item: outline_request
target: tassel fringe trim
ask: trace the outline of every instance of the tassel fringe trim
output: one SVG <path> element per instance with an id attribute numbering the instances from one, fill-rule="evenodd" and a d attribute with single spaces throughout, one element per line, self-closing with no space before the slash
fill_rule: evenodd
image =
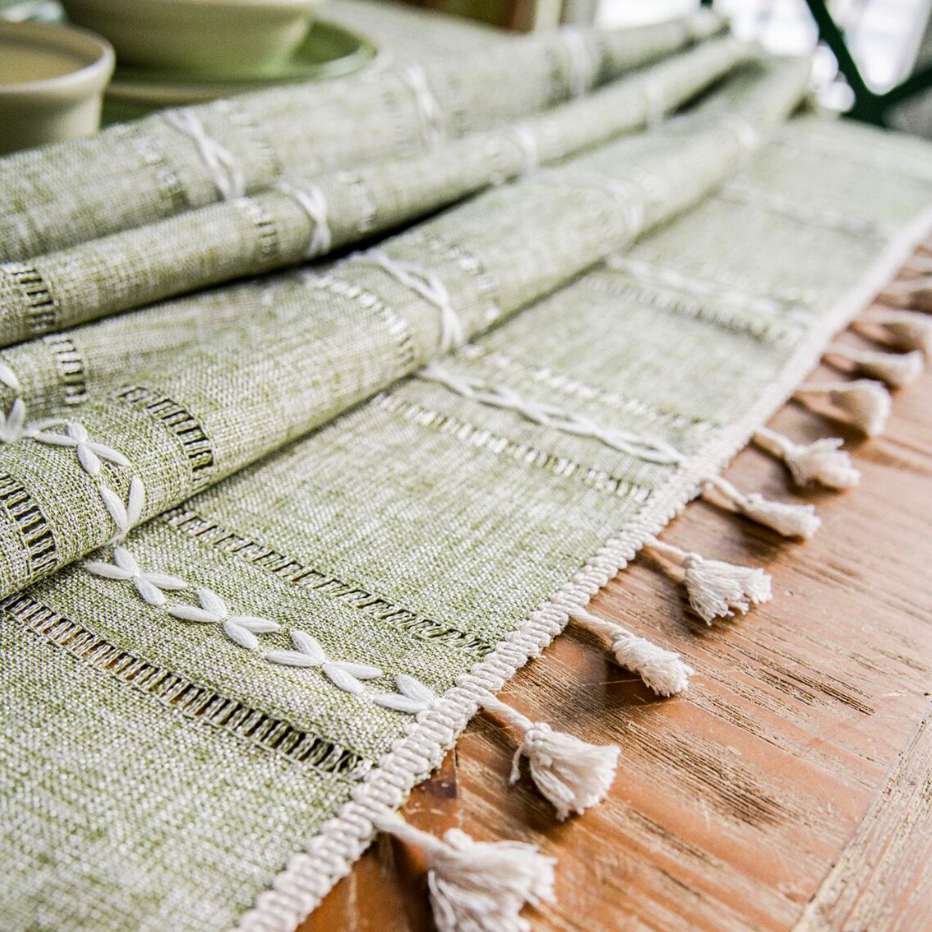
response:
<path id="1" fill-rule="evenodd" d="M 600 802 L 608 792 L 614 779 L 621 748 L 615 745 L 599 746 L 591 745 L 568 734 L 553 731 L 549 724 L 533 722 L 490 694 L 480 702 L 484 709 L 498 716 L 520 733 L 521 741 L 513 759 L 510 781 L 513 785 L 520 777 L 520 764 L 522 756 L 527 758 L 531 777 L 538 790 L 553 806 L 559 819 L 563 822 L 570 814 L 581 813 Z"/>
<path id="2" fill-rule="evenodd" d="M 541 854 L 536 846 L 515 842 L 484 843 L 475 841 L 457 828 L 447 831 L 441 839 L 415 828 L 393 813 L 374 818 L 375 827 L 422 852 L 428 863 L 428 882 L 433 916 L 438 932 L 530 932 L 530 923 L 518 914 L 526 904 L 536 905 L 554 900 L 553 888 L 555 860 Z"/>

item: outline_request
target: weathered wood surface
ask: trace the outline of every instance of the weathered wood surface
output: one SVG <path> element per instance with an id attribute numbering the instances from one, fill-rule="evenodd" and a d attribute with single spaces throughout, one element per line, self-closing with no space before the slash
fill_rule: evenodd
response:
<path id="1" fill-rule="evenodd" d="M 693 504 L 664 534 L 666 540 L 711 556 L 766 567 L 774 576 L 774 601 L 733 622 L 707 628 L 688 613 L 681 590 L 644 557 L 627 569 L 593 603 L 598 612 L 683 653 L 698 672 L 687 696 L 659 701 L 631 674 L 614 666 L 596 639 L 571 630 L 513 679 L 502 696 L 521 711 L 596 743 L 619 742 L 624 754 L 610 798 L 584 815 L 561 825 L 527 780 L 507 786 L 514 739 L 483 715 L 473 721 L 439 773 L 416 791 L 403 811 L 409 821 L 438 833 L 456 824 L 477 838 L 530 840 L 559 859 L 556 906 L 528 912 L 536 932 L 641 932 L 930 932 L 932 928 L 932 592 L 932 373 L 898 394 L 886 435 L 869 442 L 791 402 L 770 423 L 800 440 L 831 434 L 845 437 L 863 474 L 861 486 L 844 493 L 797 493 L 781 466 L 752 448 L 743 452 L 725 473 L 738 487 L 817 504 L 825 525 L 810 543 L 796 545 L 701 502 Z M 431 929 L 422 864 L 400 845 L 381 838 L 306 922 L 300 932 L 426 932 Z"/>

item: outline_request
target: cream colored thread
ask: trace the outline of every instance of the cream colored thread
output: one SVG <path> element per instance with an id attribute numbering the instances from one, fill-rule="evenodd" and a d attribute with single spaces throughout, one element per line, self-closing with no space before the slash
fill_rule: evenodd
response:
<path id="1" fill-rule="evenodd" d="M 749 154 L 757 150 L 761 143 L 760 132 L 748 120 L 735 113 L 726 113 L 718 117 L 717 121 L 720 126 L 733 134 L 741 147 Z"/>
<path id="2" fill-rule="evenodd" d="M 654 129 L 661 125 L 666 118 L 665 90 L 658 80 L 645 80 L 641 85 L 641 89 L 644 96 L 645 106 L 645 121 L 648 128 Z"/>
<path id="3" fill-rule="evenodd" d="M 127 468 L 131 467 L 130 461 L 120 452 L 96 441 L 91 440 L 86 429 L 80 423 L 53 418 L 23 432 L 23 436 L 42 444 L 74 450 L 80 467 L 91 477 L 100 480 L 98 491 L 105 507 L 116 527 L 118 532 L 114 539 L 119 540 L 126 536 L 132 528 L 141 519 L 145 503 L 145 488 L 142 480 L 135 476 L 131 477 L 127 500 L 125 504 L 116 492 L 109 488 L 101 477 L 102 460 Z M 48 427 L 65 425 L 65 434 L 50 432 Z"/>
<path id="4" fill-rule="evenodd" d="M 166 602 L 163 590 L 178 591 L 188 588 L 186 582 L 178 577 L 156 572 L 143 572 L 129 550 L 121 546 L 114 549 L 114 563 L 108 563 L 101 561 L 89 561 L 83 564 L 84 568 L 93 575 L 103 578 L 132 583 L 140 597 L 150 605 L 160 607 Z"/>
<path id="5" fill-rule="evenodd" d="M 589 89 L 593 86 L 598 65 L 586 39 L 585 35 L 573 27 L 565 27 L 559 32 L 567 55 L 569 67 L 568 82 L 569 92 L 572 97 L 579 97 L 585 95 Z"/>
<path id="6" fill-rule="evenodd" d="M 0 442 L 7 443 L 15 443 L 24 436 L 26 429 L 27 408 L 21 398 L 16 397 L 7 413 L 0 412 Z"/>
<path id="7" fill-rule="evenodd" d="M 226 636 L 239 646 L 254 652 L 258 647 L 257 634 L 280 631 L 280 626 L 276 623 L 264 618 L 249 616 L 231 615 L 224 601 L 217 593 L 207 588 L 197 588 L 196 593 L 200 606 L 183 605 L 168 609 L 168 614 L 177 619 L 195 623 L 218 625 Z"/>
<path id="8" fill-rule="evenodd" d="M 498 699 L 491 692 L 480 701 L 483 708 L 501 718 L 520 733 L 521 740 L 513 758 L 510 784 L 516 783 L 520 777 L 521 757 L 527 757 L 532 780 L 541 793 L 554 807 L 561 822 L 573 813 L 580 813 L 600 802 L 608 792 L 614 779 L 620 749 L 617 745 L 598 746 L 589 744 L 571 735 L 554 731 L 549 724 L 531 720 Z"/>
<path id="9" fill-rule="evenodd" d="M 409 65 L 400 69 L 400 76 L 412 93 L 420 117 L 423 125 L 425 139 L 431 146 L 441 142 L 445 134 L 445 118 L 436 98 L 430 89 L 424 69 L 419 65 Z"/>
<path id="10" fill-rule="evenodd" d="M 664 465 L 676 465 L 683 461 L 683 456 L 671 446 L 661 441 L 650 440 L 624 431 L 603 428 L 587 418 L 555 406 L 528 401 L 508 387 L 457 376 L 434 362 L 418 371 L 417 378 L 437 383 L 462 396 L 490 406 L 514 411 L 532 422 L 577 436 L 593 438 L 618 451 L 643 460 Z"/>
<path id="11" fill-rule="evenodd" d="M 188 622 L 218 625 L 226 636 L 237 645 L 251 651 L 257 650 L 259 645 L 256 635 L 281 631 L 281 625 L 266 618 L 231 614 L 223 598 L 209 588 L 197 588 L 196 593 L 200 606 L 181 605 L 165 610 L 174 618 Z M 273 652 L 263 655 L 263 659 L 276 664 L 299 667 L 319 667 L 333 685 L 343 690 L 357 695 L 363 691 L 362 680 L 380 677 L 383 673 L 378 668 L 363 664 L 329 661 L 315 639 L 300 631 L 291 631 L 291 638 L 296 650 Z M 182 591 L 189 587 L 183 578 L 168 574 L 142 571 L 137 560 L 125 546 L 114 548 L 112 563 L 94 560 L 85 562 L 82 567 L 93 576 L 132 584 L 139 596 L 152 607 L 163 607 L 166 600 L 165 591 Z M 426 685 L 406 674 L 396 676 L 397 694 L 381 694 L 372 697 L 373 704 L 413 715 L 431 708 L 437 697 Z"/>
<path id="12" fill-rule="evenodd" d="M 519 175 L 526 175 L 537 170 L 540 165 L 540 155 L 537 137 L 532 127 L 525 123 L 519 123 L 512 126 L 508 131 L 508 135 L 515 143 L 521 151 L 523 166 Z"/>
<path id="13" fill-rule="evenodd" d="M 4 362 L 0 361 L 0 384 L 5 385 L 19 396 L 14 399 L 8 412 L 0 412 L 0 443 L 15 443 L 24 436 L 26 428 L 27 410 L 25 403 L 20 396 L 22 391 L 21 383 L 12 368 Z"/>
<path id="14" fill-rule="evenodd" d="M 891 396 L 882 383 L 864 378 L 849 382 L 838 382 L 818 384 L 805 384 L 796 389 L 794 396 L 799 399 L 804 400 L 814 397 L 824 397 L 834 405 L 849 415 L 851 422 L 871 437 L 882 433 L 891 410 L 892 404 Z"/>
<path id="15" fill-rule="evenodd" d="M 438 698 L 434 692 L 421 682 L 407 674 L 399 674 L 394 681 L 398 692 L 391 694 L 380 694 L 372 697 L 372 702 L 382 707 L 410 714 L 416 714 L 427 711 L 434 706 Z"/>
<path id="16" fill-rule="evenodd" d="M 530 932 L 530 923 L 518 914 L 526 903 L 536 905 L 543 900 L 553 901 L 554 859 L 541 855 L 536 846 L 515 842 L 484 843 L 475 841 L 459 829 L 450 829 L 439 839 L 408 824 L 397 815 L 383 810 L 371 813 L 367 824 L 396 837 L 420 851 L 428 864 L 428 883 L 436 932 Z"/>
<path id="17" fill-rule="evenodd" d="M 0 383 L 5 385 L 18 394 L 21 393 L 22 389 L 20 381 L 10 366 L 4 362 L 0 361 Z"/>
<path id="18" fill-rule="evenodd" d="M 770 454 L 783 460 L 797 485 L 804 486 L 816 483 L 832 489 L 843 489 L 858 485 L 861 473 L 853 466 L 850 455 L 842 449 L 843 441 L 838 438 L 822 438 L 810 444 L 799 444 L 784 435 L 765 426 L 761 426 L 756 431 L 753 439 L 756 444 Z"/>
<path id="19" fill-rule="evenodd" d="M 616 255 L 609 258 L 606 263 L 609 268 L 626 273 L 640 281 L 648 283 L 659 283 L 699 297 L 709 297 L 733 307 L 772 317 L 796 320 L 812 317 L 811 312 L 802 306 L 788 306 L 772 298 L 764 298 L 749 294 L 731 286 L 686 275 L 675 270 L 662 268 L 643 261 Z"/>
<path id="20" fill-rule="evenodd" d="M 566 608 L 571 620 L 598 635 L 607 635 L 611 640 L 611 649 L 618 664 L 638 674 L 644 683 L 657 694 L 667 698 L 688 690 L 689 678 L 696 671 L 683 661 L 679 654 L 661 647 L 647 639 L 636 635 L 619 624 L 605 620 L 593 614 L 578 604 L 567 603 Z"/>
<path id="21" fill-rule="evenodd" d="M 383 675 L 381 670 L 370 665 L 329 660 L 316 639 L 301 631 L 294 630 L 290 632 L 294 650 L 289 651 L 276 651 L 265 654 L 263 658 L 271 663 L 297 667 L 319 668 L 332 684 L 342 690 L 356 695 L 361 694 L 364 688 L 361 680 L 378 678 Z"/>
<path id="22" fill-rule="evenodd" d="M 175 128 L 189 136 L 195 143 L 202 161 L 222 198 L 228 200 L 244 196 L 246 192 L 245 177 L 234 155 L 224 146 L 208 134 L 201 120 L 190 110 L 168 110 L 163 115 L 164 119 Z"/>
<path id="23" fill-rule="evenodd" d="M 305 259 L 311 259 L 329 252 L 332 244 L 332 237 L 328 222 L 328 207 L 326 199 L 319 187 L 313 185 L 303 188 L 298 188 L 286 182 L 281 182 L 275 185 L 276 189 L 293 199 L 307 215 L 311 222 L 312 228 L 305 254 Z"/>
<path id="24" fill-rule="evenodd" d="M 440 313 L 440 326 L 439 351 L 444 354 L 462 345 L 465 339 L 464 325 L 459 315 L 453 307 L 448 290 L 439 277 L 417 264 L 403 260 L 391 258 L 381 250 L 371 250 L 354 257 L 356 261 L 374 264 L 436 307 Z"/>
<path id="25" fill-rule="evenodd" d="M 735 182 L 731 182 L 722 186 L 719 191 L 720 196 L 732 201 L 759 206 L 803 223 L 841 231 L 856 236 L 873 235 L 883 235 L 884 231 L 877 223 L 846 215 L 838 212 L 813 207 L 785 196 L 768 192 Z"/>

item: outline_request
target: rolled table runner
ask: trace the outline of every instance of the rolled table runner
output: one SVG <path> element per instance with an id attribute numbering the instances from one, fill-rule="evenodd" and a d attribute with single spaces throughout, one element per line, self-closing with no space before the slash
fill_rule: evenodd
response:
<path id="1" fill-rule="evenodd" d="M 694 115 L 669 131 L 617 142 L 513 184 L 500 187 L 384 243 L 380 249 L 354 256 L 326 270 L 269 279 L 264 306 L 240 324 L 167 356 L 86 401 L 77 419 L 27 428 L 27 437 L 0 450 L 0 470 L 33 500 L 46 528 L 40 546 L 9 513 L 0 520 L 0 593 L 5 595 L 83 555 L 318 426 L 559 286 L 644 230 L 681 212 L 733 173 L 765 132 L 799 103 L 808 75 L 808 65 L 792 61 L 745 69 Z"/>
<path id="2" fill-rule="evenodd" d="M 355 169 L 282 176 L 273 188 L 248 197 L 225 201 L 32 259 L 27 268 L 19 261 L 0 266 L 0 347 L 235 278 L 241 278 L 315 258 L 360 239 L 378 234 L 441 208 L 494 183 L 499 183 L 663 118 L 749 57 L 748 47 L 728 37 L 701 44 L 692 50 L 626 77 L 576 101 L 530 116 L 524 121 L 441 144 L 424 155 L 370 163 Z"/>
<path id="3" fill-rule="evenodd" d="M 705 12 L 655 26 L 615 31 L 588 30 L 538 35 L 495 46 L 487 53 L 453 61 L 368 69 L 346 79 L 324 84 L 287 86 L 187 108 L 164 111 L 137 122 L 112 127 L 91 138 L 18 153 L 0 160 L 0 260 L 18 261 L 226 199 L 269 188 L 279 176 L 364 163 L 391 153 L 419 151 L 453 137 L 543 109 L 720 30 L 721 20 Z"/>

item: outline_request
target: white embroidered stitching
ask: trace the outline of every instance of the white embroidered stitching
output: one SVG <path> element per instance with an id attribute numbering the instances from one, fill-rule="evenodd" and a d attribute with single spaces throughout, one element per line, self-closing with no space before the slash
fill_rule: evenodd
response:
<path id="1" fill-rule="evenodd" d="M 667 443 L 638 436 L 624 431 L 602 428 L 586 417 L 555 406 L 526 400 L 509 387 L 457 376 L 434 362 L 418 371 L 417 378 L 437 383 L 462 396 L 490 406 L 514 411 L 532 422 L 577 436 L 587 437 L 598 440 L 607 446 L 634 457 L 662 465 L 677 465 L 684 461 L 683 455 Z"/>
<path id="2" fill-rule="evenodd" d="M 178 577 L 160 573 L 143 572 L 130 552 L 124 547 L 116 547 L 113 554 L 114 560 L 113 564 L 100 561 L 89 561 L 84 564 L 84 568 L 90 573 L 103 578 L 131 582 L 137 592 L 148 604 L 159 607 L 165 604 L 165 596 L 162 590 L 177 591 L 187 589 L 187 583 Z"/>
<path id="3" fill-rule="evenodd" d="M 332 684 L 345 691 L 357 695 L 361 693 L 364 687 L 360 680 L 373 679 L 383 676 L 382 670 L 370 665 L 329 660 L 315 638 L 301 631 L 293 630 L 290 634 L 295 650 L 289 651 L 277 651 L 265 654 L 262 658 L 272 663 L 300 667 L 318 667 Z"/>
<path id="4" fill-rule="evenodd" d="M 184 605 L 168 609 L 168 614 L 180 620 L 192 622 L 219 625 L 224 634 L 232 641 L 241 647 L 253 651 L 258 649 L 258 634 L 280 631 L 280 626 L 276 623 L 264 618 L 252 616 L 231 615 L 223 599 L 211 589 L 199 588 L 195 591 L 201 607 Z"/>
<path id="5" fill-rule="evenodd" d="M 730 306 L 773 317 L 787 318 L 795 322 L 811 318 L 812 312 L 801 305 L 789 305 L 776 299 L 756 296 L 740 290 L 732 286 L 689 276 L 671 269 L 655 266 L 643 261 L 616 255 L 606 260 L 606 265 L 613 270 L 623 272 L 642 282 L 662 284 L 693 295 L 712 298 Z"/>
<path id="6" fill-rule="evenodd" d="M 396 677 L 395 684 L 399 693 L 377 695 L 372 697 L 373 703 L 382 707 L 412 714 L 416 714 L 429 710 L 437 700 L 436 694 L 424 684 L 407 674 L 401 674 Z"/>
<path id="7" fill-rule="evenodd" d="M 282 193 L 290 197 L 304 210 L 311 222 L 312 228 L 304 258 L 309 259 L 329 253 L 332 243 L 332 237 L 328 222 L 328 207 L 326 199 L 320 188 L 312 185 L 302 189 L 285 182 L 280 182 L 274 186 Z"/>
<path id="8" fill-rule="evenodd" d="M 568 80 L 569 90 L 571 97 L 581 97 L 593 86 L 598 64 L 590 49 L 585 36 L 579 30 L 572 27 L 564 27 L 560 33 L 563 49 L 567 52 L 569 69 Z"/>
<path id="9" fill-rule="evenodd" d="M 444 354 L 461 345 L 465 339 L 464 325 L 459 315 L 453 307 L 448 290 L 439 277 L 421 266 L 404 260 L 393 259 L 380 250 L 371 250 L 353 257 L 356 261 L 373 264 L 381 268 L 401 283 L 435 306 L 440 313 L 440 326 L 439 351 Z"/>
<path id="10" fill-rule="evenodd" d="M 423 124 L 425 140 L 431 145 L 435 145 L 441 141 L 445 133 L 445 118 L 436 98 L 430 89 L 424 69 L 419 65 L 411 65 L 401 68 L 399 73 L 401 78 L 413 95 L 418 112 Z"/>
<path id="11" fill-rule="evenodd" d="M 540 155 L 537 137 L 532 127 L 525 123 L 518 123 L 509 128 L 508 137 L 513 140 L 521 152 L 523 164 L 519 174 L 523 176 L 536 170 L 540 164 Z"/>
<path id="12" fill-rule="evenodd" d="M 192 139 L 196 145 L 200 156 L 222 198 L 228 200 L 244 196 L 246 192 L 245 177 L 234 155 L 223 145 L 208 134 L 201 120 L 191 110 L 174 110 L 165 112 L 163 116 L 166 122 Z"/>
<path id="13" fill-rule="evenodd" d="M 232 614 L 222 597 L 209 588 L 202 587 L 194 590 L 200 606 L 184 604 L 165 609 L 170 616 L 185 622 L 217 625 L 228 639 L 245 650 L 255 651 L 260 647 L 257 635 L 282 631 L 279 624 L 263 617 Z M 275 664 L 296 667 L 317 667 L 335 687 L 355 695 L 361 694 L 364 688 L 362 681 L 380 677 L 384 674 L 379 668 L 366 664 L 330 660 L 314 637 L 293 629 L 290 636 L 295 649 L 290 651 L 273 651 L 262 655 L 262 659 Z M 124 546 L 116 546 L 113 552 L 113 563 L 93 559 L 84 563 L 82 568 L 91 575 L 104 579 L 131 583 L 140 597 L 151 606 L 162 609 L 166 601 L 165 591 L 174 592 L 189 589 L 188 583 L 180 577 L 159 572 L 144 572 L 131 552 Z M 385 708 L 414 715 L 430 708 L 436 700 L 436 694 L 424 684 L 407 674 L 399 674 L 395 681 L 398 692 L 380 694 L 370 697 L 373 703 Z"/>

